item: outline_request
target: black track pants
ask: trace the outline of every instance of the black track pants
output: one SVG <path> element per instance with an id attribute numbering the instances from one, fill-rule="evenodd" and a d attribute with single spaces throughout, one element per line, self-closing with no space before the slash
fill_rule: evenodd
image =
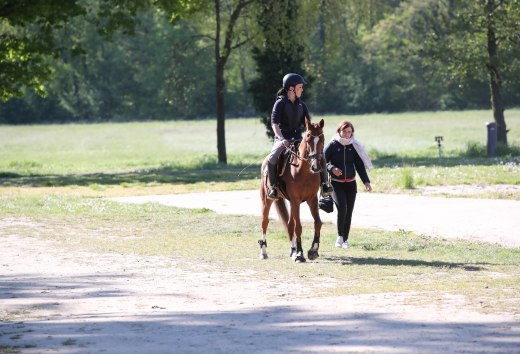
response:
<path id="1" fill-rule="evenodd" d="M 349 235 L 351 224 L 352 215 L 354 207 L 357 191 L 357 186 L 356 181 L 348 182 L 339 182 L 331 181 L 334 188 L 333 199 L 337 209 L 337 224 L 338 236 L 343 236 L 344 240 L 347 240 Z"/>

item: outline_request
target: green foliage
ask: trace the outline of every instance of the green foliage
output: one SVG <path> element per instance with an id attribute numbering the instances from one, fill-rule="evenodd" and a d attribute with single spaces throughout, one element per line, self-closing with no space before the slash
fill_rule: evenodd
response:
<path id="1" fill-rule="evenodd" d="M 406 168 L 402 170 L 401 181 L 401 187 L 404 189 L 414 189 L 415 185 L 413 173 L 411 169 L 407 168 Z"/>
<path id="2" fill-rule="evenodd" d="M 142 0 L 138 1 L 120 0 L 87 0 L 83 1 L 73 0 L 63 2 L 47 1 L 8 0 L 1 3 L 0 10 L 0 99 L 6 101 L 14 97 L 21 97 L 31 90 L 42 96 L 47 94 L 44 84 L 50 80 L 55 70 L 66 73 L 71 68 L 54 66 L 55 60 L 63 55 L 84 53 L 87 46 L 83 34 L 74 26 L 80 24 L 80 28 L 85 28 L 87 23 L 91 26 L 85 29 L 87 33 L 94 31 L 109 39 L 118 29 L 127 34 L 134 33 L 136 21 L 139 11 L 151 8 L 152 5 L 162 8 L 170 14 L 170 19 L 175 20 L 204 8 L 208 4 L 200 0 L 183 1 L 169 0 Z M 60 95 L 68 91 L 60 91 Z M 120 94 L 110 91 L 114 95 Z M 89 111 L 85 115 L 89 116 Z M 79 23 L 78 18 L 82 19 Z"/>
<path id="3" fill-rule="evenodd" d="M 486 147 L 485 145 L 474 142 L 468 142 L 466 148 L 465 155 L 468 157 L 474 158 L 479 157 L 485 157 L 487 153 Z"/>
<path id="4" fill-rule="evenodd" d="M 54 30 L 63 26 L 69 18 L 85 14 L 85 9 L 76 0 L 60 3 L 49 1 L 10 0 L 2 2 L 0 9 L 0 99 L 5 101 L 13 97 L 20 97 L 23 93 L 21 87 L 26 86 L 31 88 L 40 94 L 44 95 L 43 83 L 50 78 L 51 70 L 45 62 L 45 57 L 54 55 L 54 51 L 58 49 L 58 45 L 52 35 Z"/>
<path id="5" fill-rule="evenodd" d="M 283 1 L 277 0 L 264 0 L 259 3 L 258 24 L 261 33 L 252 50 L 252 56 L 256 64 L 257 76 L 251 81 L 250 90 L 255 108 L 261 115 L 261 120 L 266 128 L 267 137 L 274 137 L 271 125 L 271 111 L 276 97 L 276 93 L 282 86 L 282 80 L 284 75 L 291 72 L 300 74 L 310 81 L 303 67 L 304 53 L 304 47 L 301 43 L 302 33 L 298 30 L 300 22 L 299 15 L 300 9 L 296 2 L 288 0 Z"/>
<path id="6" fill-rule="evenodd" d="M 225 97 L 227 117 L 259 114 L 269 133 L 270 112 L 283 75 L 291 70 L 302 73 L 309 83 L 303 96 L 312 114 L 321 113 L 352 114 L 356 113 L 489 108 L 484 1 L 412 0 L 408 1 L 264 0 L 252 2 L 239 18 L 237 32 L 246 44 L 232 48 L 226 67 Z M 0 123 L 11 123 L 153 119 L 206 118 L 215 115 L 214 31 L 213 2 L 200 0 L 185 1 L 167 0 L 98 0 L 72 1 L 62 4 L 44 0 L 36 2 L 6 1 L 13 11 L 0 10 L 0 87 L 4 89 L 3 98 L 17 97 L 0 106 Z M 516 25 L 520 17 L 518 0 L 501 1 L 491 16 L 500 42 L 497 60 L 501 73 L 503 96 L 506 108 L 520 104 L 520 31 Z M 222 8 L 223 23 L 229 20 L 231 6 Z"/>

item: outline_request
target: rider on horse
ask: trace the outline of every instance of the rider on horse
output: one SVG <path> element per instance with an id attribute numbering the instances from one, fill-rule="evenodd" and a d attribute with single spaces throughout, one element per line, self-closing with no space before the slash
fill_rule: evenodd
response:
<path id="1" fill-rule="evenodd" d="M 267 197 L 273 200 L 278 199 L 278 178 L 277 164 L 280 154 L 289 147 L 293 143 L 301 141 L 302 137 L 302 127 L 305 127 L 305 116 L 310 120 L 310 116 L 306 105 L 300 98 L 303 91 L 303 85 L 307 83 L 301 75 L 293 73 L 288 73 L 283 78 L 283 86 L 277 93 L 277 99 L 273 107 L 271 118 L 272 127 L 275 137 L 273 147 L 268 159 L 268 176 L 270 184 L 270 188 Z M 322 196 L 327 196 L 333 193 L 333 189 L 329 182 L 326 169 L 322 167 L 321 176 L 321 192 Z"/>

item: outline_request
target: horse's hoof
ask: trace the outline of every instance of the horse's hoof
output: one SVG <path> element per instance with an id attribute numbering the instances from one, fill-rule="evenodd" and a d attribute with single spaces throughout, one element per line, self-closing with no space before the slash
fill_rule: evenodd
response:
<path id="1" fill-rule="evenodd" d="M 268 259 L 268 255 L 266 254 L 260 254 L 259 259 L 264 260 L 264 259 Z"/>
<path id="2" fill-rule="evenodd" d="M 296 262 L 294 263 L 302 263 L 306 262 L 306 258 L 305 260 L 304 256 L 300 255 L 300 256 L 295 257 L 294 261 Z"/>
<path id="3" fill-rule="evenodd" d="M 319 254 L 317 250 L 309 250 L 308 252 L 308 256 L 309 260 L 314 260 L 318 258 L 319 256 Z"/>
<path id="4" fill-rule="evenodd" d="M 292 258 L 296 257 L 296 248 L 292 247 L 291 248 L 290 253 L 290 257 Z"/>

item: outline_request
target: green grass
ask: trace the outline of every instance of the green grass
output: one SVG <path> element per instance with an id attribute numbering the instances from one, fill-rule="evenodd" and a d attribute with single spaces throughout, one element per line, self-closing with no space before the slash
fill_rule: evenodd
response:
<path id="1" fill-rule="evenodd" d="M 397 155 L 401 157 L 418 158 L 438 158 L 438 149 L 435 136 L 443 136 L 442 146 L 443 156 L 447 158 L 458 158 L 466 152 L 469 142 L 485 148 L 486 140 L 486 123 L 494 120 L 491 111 L 448 111 L 446 112 L 414 112 L 398 114 L 378 114 L 347 117 L 354 123 L 357 137 L 366 145 L 367 149 L 380 155 Z M 508 141 L 512 146 L 520 146 L 520 109 L 506 111 L 506 123 L 509 130 Z M 332 116 L 327 118 L 328 128 L 333 129 L 341 117 Z M 328 132 L 327 136 L 331 136 L 333 130 Z"/>
<path id="2" fill-rule="evenodd" d="M 258 119 L 229 119 L 226 123 L 226 141 L 228 166 L 217 164 L 215 120 L 167 122 L 17 126 L 0 126 L 0 186 L 85 186 L 100 190 L 108 186 L 153 186 L 165 184 L 217 183 L 226 182 L 226 189 L 256 188 L 259 166 L 264 156 L 270 151 L 271 143 L 264 133 L 265 129 Z M 377 191 L 384 191 L 428 185 L 488 183 L 519 184 L 520 110 L 511 110 L 506 113 L 511 148 L 500 157 L 485 158 L 485 123 L 491 119 L 491 112 L 485 111 L 408 113 L 387 115 L 377 114 L 346 117 L 355 123 L 357 136 L 372 156 L 376 169 L 370 173 Z M 345 116 L 324 116 L 326 141 L 332 137 L 337 123 Z M 435 135 L 443 135 L 443 159 L 439 160 Z M 402 181 L 404 168 L 409 181 Z"/>
<path id="3" fill-rule="evenodd" d="M 0 172 L 24 175 L 35 174 L 52 175 L 133 172 L 144 170 L 165 171 L 180 169 L 202 169 L 215 166 L 217 160 L 216 125 L 214 120 L 197 121 L 90 124 L 44 125 L 30 126 L 0 126 L 0 150 L 3 156 L 0 166 Z M 226 139 L 229 165 L 242 165 L 261 162 L 261 158 L 270 150 L 270 143 L 264 134 L 264 128 L 258 119 L 237 119 L 228 121 Z"/>

